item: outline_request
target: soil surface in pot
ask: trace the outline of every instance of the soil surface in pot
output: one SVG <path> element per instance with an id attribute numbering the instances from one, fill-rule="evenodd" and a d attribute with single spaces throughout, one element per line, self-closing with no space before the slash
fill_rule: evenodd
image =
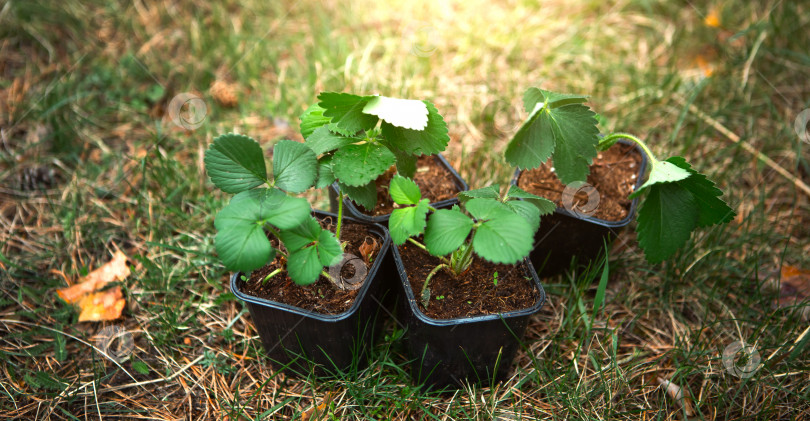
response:
<path id="1" fill-rule="evenodd" d="M 459 191 L 455 183 L 452 173 L 442 166 L 433 156 L 423 155 L 417 159 L 417 170 L 413 180 L 420 188 L 423 198 L 429 199 L 431 204 L 444 200 L 454 198 Z M 376 206 L 370 215 L 377 216 L 391 213 L 394 208 L 394 204 L 388 192 L 391 179 L 396 172 L 395 167 L 393 167 L 376 180 L 377 194 L 378 201 Z M 365 213 L 369 213 L 365 208 L 355 203 L 358 208 Z"/>
<path id="2" fill-rule="evenodd" d="M 254 296 L 325 314 L 339 314 L 349 309 L 352 305 L 359 290 L 341 290 L 322 275 L 315 283 L 304 286 L 295 284 L 289 277 L 285 269 L 265 283 L 261 282 L 266 276 L 280 266 L 282 257 L 279 253 L 273 262 L 251 273 L 250 279 L 246 282 L 238 280 L 237 285 L 242 292 Z M 363 257 L 369 269 L 380 250 L 383 241 L 370 231 L 368 226 L 352 223 L 344 220 L 341 236 L 341 242 L 347 242 L 344 252 Z M 354 267 L 348 264 L 343 267 L 342 277 L 351 277 L 354 273 Z M 321 221 L 322 226 L 334 232 L 333 221 L 331 217 Z M 278 248 L 278 242 L 273 238 L 273 246 Z M 364 257 L 369 256 L 370 260 Z"/>
<path id="3" fill-rule="evenodd" d="M 532 307 L 540 297 L 531 278 L 525 277 L 523 263 L 516 265 L 499 265 L 488 262 L 476 256 L 468 271 L 457 280 L 444 270 L 439 271 L 430 281 L 431 298 L 427 309 L 421 303 L 421 289 L 430 271 L 442 262 L 411 243 L 407 242 L 398 248 L 414 294 L 419 304 L 420 310 L 429 317 L 436 319 L 446 319 L 503 313 Z M 495 272 L 497 272 L 497 286 L 493 281 Z"/>
<path id="4" fill-rule="evenodd" d="M 599 202 L 596 212 L 591 216 L 608 221 L 621 221 L 628 216 L 632 200 L 627 196 L 633 192 L 642 157 L 633 145 L 616 144 L 606 151 L 599 152 L 590 168 L 590 173 L 586 181 L 594 187 L 599 194 Z M 539 168 L 522 172 L 518 182 L 519 187 L 533 194 L 544 197 L 555 202 L 558 207 L 563 207 L 562 196 L 565 186 L 561 183 L 552 169 L 553 165 L 550 160 Z M 588 203 L 588 195 L 586 189 L 581 189 L 575 195 L 573 204 L 582 207 Z"/>

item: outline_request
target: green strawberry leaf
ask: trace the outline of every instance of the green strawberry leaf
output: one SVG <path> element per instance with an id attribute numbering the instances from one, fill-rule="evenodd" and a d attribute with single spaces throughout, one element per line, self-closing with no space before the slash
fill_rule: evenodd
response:
<path id="1" fill-rule="evenodd" d="M 316 247 L 307 247 L 295 251 L 291 251 L 288 256 L 286 268 L 291 279 L 298 285 L 310 285 L 318 280 L 323 269 L 323 267 L 319 259 Z"/>
<path id="2" fill-rule="evenodd" d="M 589 167 L 597 152 L 596 147 L 598 143 L 598 130 L 594 112 L 581 103 L 585 101 L 586 97 L 578 95 L 558 94 L 533 88 L 524 95 L 524 105 L 531 115 L 520 128 L 508 145 L 505 154 L 507 162 L 522 169 L 536 168 L 546 162 L 551 155 L 553 159 L 555 170 L 561 182 L 568 184 L 574 181 L 585 180 L 589 172 Z"/>
<path id="3" fill-rule="evenodd" d="M 342 147 L 335 152 L 333 160 L 333 172 L 339 181 L 346 185 L 358 187 L 366 184 L 374 180 L 381 175 L 395 163 L 396 157 L 384 146 L 380 144 L 368 142 L 360 145 L 349 145 Z"/>
<path id="4" fill-rule="evenodd" d="M 658 263 L 668 258 L 684 245 L 689 238 L 692 230 L 698 225 L 700 211 L 693 195 L 685 188 L 674 182 L 652 184 L 638 214 L 636 231 L 640 247 L 645 251 L 645 256 L 650 263 Z"/>
<path id="5" fill-rule="evenodd" d="M 497 200 L 488 198 L 474 198 L 466 202 L 465 207 L 468 212 L 475 218 L 480 221 L 487 220 L 505 215 L 508 216 L 514 214 L 505 204 Z"/>
<path id="6" fill-rule="evenodd" d="M 505 206 L 515 214 L 524 218 L 529 224 L 533 233 L 539 228 L 541 212 L 539 208 L 533 204 L 527 201 L 513 200 L 504 202 Z"/>
<path id="7" fill-rule="evenodd" d="M 534 234 L 529 224 L 523 217 L 511 213 L 499 214 L 483 223 L 476 229 L 473 241 L 474 252 L 486 260 L 494 263 L 513 264 L 528 256 L 532 248 Z M 474 199 L 467 203 L 473 203 L 474 200 L 488 200 L 486 199 Z"/>
<path id="8" fill-rule="evenodd" d="M 316 104 L 314 104 L 307 108 L 300 117 L 300 130 L 302 137 L 306 139 L 310 137 L 313 132 L 318 128 L 326 126 L 331 122 L 331 118 L 323 115 L 325 109 Z"/>
<path id="9" fill-rule="evenodd" d="M 690 172 L 687 170 L 671 162 L 665 161 L 659 161 L 652 159 L 651 162 L 651 170 L 647 181 L 628 197 L 632 199 L 640 195 L 642 191 L 657 183 L 668 183 L 683 180 L 690 176 Z M 681 157 L 672 157 L 682 159 Z"/>
<path id="10" fill-rule="evenodd" d="M 397 174 L 391 180 L 389 190 L 389 194 L 394 202 L 401 205 L 416 205 L 422 198 L 420 190 L 417 184 L 410 179 L 401 176 Z"/>
<path id="11" fill-rule="evenodd" d="M 300 193 L 306 190 L 313 185 L 317 176 L 317 157 L 313 151 L 305 145 L 291 140 L 283 140 L 275 145 L 273 153 L 273 172 L 275 181 L 275 185 L 285 191 L 296 193 Z"/>
<path id="12" fill-rule="evenodd" d="M 427 107 L 423 101 L 384 97 L 385 96 L 376 96 L 367 102 L 363 110 L 363 113 L 377 116 L 382 120 L 394 126 L 414 130 L 424 130 L 428 123 L 428 116 L 429 112 Z"/>
<path id="13" fill-rule="evenodd" d="M 322 265 L 329 267 L 337 264 L 342 260 L 343 252 L 340 242 L 331 231 L 323 229 L 320 232 L 317 246 L 319 259 Z"/>
<path id="14" fill-rule="evenodd" d="M 464 242 L 468 236 L 473 226 L 473 222 L 468 216 L 457 210 L 439 209 L 431 215 L 427 223 L 424 240 L 428 250 L 432 255 L 439 256 L 447 255 L 458 249 Z"/>
<path id="15" fill-rule="evenodd" d="M 246 224 L 254 224 L 267 222 L 283 230 L 293 228 L 299 225 L 310 215 L 311 209 L 306 199 L 289 196 L 277 189 L 255 189 L 240 193 L 234 196 L 226 208 L 237 209 L 239 214 L 233 214 L 244 220 Z"/>
<path id="16" fill-rule="evenodd" d="M 215 225 L 217 229 L 217 234 L 214 241 L 215 247 L 220 258 L 228 269 L 246 272 L 250 272 L 263 266 L 274 258 L 275 252 L 261 224 L 257 223 L 255 219 L 245 215 L 241 207 L 229 205 L 220 211 L 215 220 Z"/>
<path id="17" fill-rule="evenodd" d="M 343 251 L 339 242 L 331 232 L 322 228 L 315 218 L 311 217 L 297 227 L 280 233 L 281 239 L 287 249 L 290 253 L 287 266 L 287 270 L 291 278 L 298 284 L 304 285 L 316 282 L 324 266 L 330 266 L 338 263 L 342 258 Z"/>
<path id="18" fill-rule="evenodd" d="M 720 189 L 716 188 L 714 183 L 704 175 L 696 171 L 681 157 L 670 157 L 664 162 L 669 162 L 689 172 L 691 176 L 676 182 L 682 187 L 689 191 L 695 199 L 699 212 L 698 227 L 705 227 L 717 224 L 730 222 L 737 215 L 720 197 L 723 193 Z"/>
<path id="19" fill-rule="evenodd" d="M 410 237 L 419 235 L 423 232 L 426 224 L 426 219 L 429 208 L 428 199 L 423 199 L 414 206 L 396 209 L 393 210 L 390 216 L 388 225 L 392 241 L 397 245 L 401 245 Z"/>
<path id="20" fill-rule="evenodd" d="M 465 203 L 471 199 L 475 198 L 479 198 L 500 199 L 500 187 L 497 183 L 483 188 L 459 192 L 458 196 L 460 203 Z"/>
<path id="21" fill-rule="evenodd" d="M 536 206 L 539 210 L 541 215 L 545 215 L 553 213 L 556 208 L 556 204 L 550 200 L 527 192 L 521 189 L 515 185 L 511 185 L 509 190 L 507 193 L 507 199 L 517 198 L 518 199 L 522 199 Z"/>
<path id="22" fill-rule="evenodd" d="M 322 126 L 314 130 L 311 135 L 306 138 L 305 143 L 316 155 L 320 155 L 359 141 L 359 139 L 343 136 L 330 131 L 327 126 Z"/>
<path id="23" fill-rule="evenodd" d="M 423 101 L 428 110 L 428 121 L 424 130 L 416 130 L 399 127 L 385 121 L 381 124 L 382 134 L 387 140 L 391 146 L 412 155 L 432 155 L 443 151 L 447 146 L 450 140 L 446 124 L 444 120 L 433 104 L 427 101 Z"/>
<path id="24" fill-rule="evenodd" d="M 363 110 L 367 103 L 375 97 L 373 96 L 359 96 L 345 93 L 325 92 L 318 95 L 319 102 L 318 105 L 325 110 L 322 115 L 331 118 L 332 123 L 339 129 L 342 129 L 343 134 L 349 133 L 352 134 L 365 130 L 370 130 L 376 126 L 378 119 L 376 116 L 363 113 Z"/>
<path id="25" fill-rule="evenodd" d="M 336 179 L 332 169 L 332 155 L 326 155 L 318 159 L 318 175 L 317 180 L 315 184 L 315 188 L 320 189 L 328 186 L 332 184 Z"/>
<path id="26" fill-rule="evenodd" d="M 390 145 L 390 143 L 381 139 L 383 144 L 385 144 L 388 148 L 396 157 L 396 165 L 398 173 L 403 176 L 411 179 L 415 176 L 416 170 L 417 156 L 402 151 Z"/>
<path id="27" fill-rule="evenodd" d="M 338 181 L 341 192 L 342 191 L 353 201 L 369 211 L 373 210 L 376 205 L 377 199 L 377 190 L 375 181 L 372 181 L 362 186 L 350 186 Z"/>
<path id="28" fill-rule="evenodd" d="M 237 193 L 254 188 L 267 182 L 267 172 L 262 149 L 256 141 L 247 136 L 231 133 L 216 137 L 206 151 L 204 161 L 206 170 L 212 182 L 221 190 L 228 193 Z"/>
<path id="29" fill-rule="evenodd" d="M 322 228 L 316 219 L 311 216 L 294 228 L 284 230 L 280 232 L 280 238 L 287 250 L 294 251 L 305 248 L 309 245 L 317 242 Z"/>
<path id="30" fill-rule="evenodd" d="M 538 109 L 537 104 L 543 103 L 553 107 L 558 107 L 566 105 L 586 102 L 589 96 L 585 96 L 576 94 L 565 94 L 548 91 L 533 87 L 529 87 L 523 97 L 524 103 L 524 107 L 527 113 L 531 113 L 537 109 Z"/>

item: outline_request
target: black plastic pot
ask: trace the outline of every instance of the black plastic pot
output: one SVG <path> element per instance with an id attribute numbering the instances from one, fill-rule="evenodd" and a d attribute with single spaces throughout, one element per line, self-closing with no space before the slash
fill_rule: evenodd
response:
<path id="1" fill-rule="evenodd" d="M 390 214 L 373 216 L 364 212 L 352 201 L 348 197 L 344 197 L 344 210 L 351 216 L 362 221 L 376 223 L 387 224 Z M 458 173 L 440 153 L 432 156 L 439 165 L 446 169 L 451 173 L 454 183 L 460 192 L 468 190 L 468 186 Z M 337 183 L 333 183 L 329 190 L 330 210 L 337 213 L 339 187 Z M 449 208 L 458 203 L 458 198 L 452 198 L 430 204 L 435 208 L 440 209 Z"/>
<path id="2" fill-rule="evenodd" d="M 391 241 L 387 229 L 377 224 L 370 225 L 370 231 L 377 236 L 382 245 L 350 309 L 340 314 L 324 314 L 249 295 L 239 290 L 237 281 L 242 273 L 235 273 L 231 279 L 231 291 L 246 303 L 267 355 L 273 365 L 279 368 L 285 367 L 293 373 L 304 376 L 313 371 L 317 376 L 333 375 L 362 367 L 367 349 L 372 345 L 382 326 L 383 318 L 378 316 L 386 311 L 382 304 L 390 293 L 395 279 L 387 270 L 381 270 L 382 262 L 389 258 Z M 327 212 L 313 211 L 317 217 L 337 216 Z M 344 222 L 362 222 L 344 216 Z"/>
<path id="3" fill-rule="evenodd" d="M 541 225 L 535 236 L 535 245 L 530 258 L 540 277 L 544 278 L 554 276 L 571 267 L 572 259 L 576 258 L 577 265 L 586 266 L 597 259 L 604 250 L 604 244 L 609 245 L 634 218 L 638 201 L 637 197 L 631 203 L 627 217 L 619 221 L 609 221 L 568 211 L 560 206 L 550 215 L 541 217 Z M 636 179 L 636 189 L 642 184 L 647 164 L 647 157 L 637 145 L 636 150 L 642 157 Z M 516 185 L 523 170 L 517 170 L 511 183 Z M 629 141 L 621 140 L 617 143 L 628 145 L 636 145 Z"/>
<path id="4" fill-rule="evenodd" d="M 407 326 L 405 337 L 406 346 L 411 360 L 411 375 L 416 383 L 438 388 L 464 386 L 465 382 L 489 385 L 505 380 L 510 372 L 511 364 L 520 345 L 530 316 L 540 310 L 545 302 L 545 293 L 534 269 L 528 259 L 523 260 L 526 276 L 530 276 L 538 292 L 538 300 L 532 307 L 507 313 L 450 319 L 436 319 L 428 317 L 420 310 L 397 247 L 392 246 L 393 255 L 399 274 L 404 299 L 399 300 L 398 314 L 400 322 Z"/>

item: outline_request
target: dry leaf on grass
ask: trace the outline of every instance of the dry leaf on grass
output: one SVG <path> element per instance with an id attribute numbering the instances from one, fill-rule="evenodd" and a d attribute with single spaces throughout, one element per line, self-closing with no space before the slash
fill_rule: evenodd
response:
<path id="1" fill-rule="evenodd" d="M 115 254 L 112 260 L 80 279 L 79 283 L 69 287 L 58 290 L 57 292 L 60 297 L 69 303 L 75 303 L 79 301 L 83 295 L 100 289 L 110 282 L 119 281 L 123 280 L 132 273 L 127 265 L 127 256 L 119 250 Z"/>
<path id="2" fill-rule="evenodd" d="M 722 25 L 720 16 L 719 11 L 717 7 L 712 7 L 709 12 L 704 19 L 704 25 L 714 28 L 718 28 Z"/>
<path id="3" fill-rule="evenodd" d="M 780 270 L 780 280 L 772 279 L 768 284 L 779 291 L 778 307 L 786 307 L 800 305 L 810 299 L 810 271 L 789 265 L 783 265 Z M 802 310 L 802 316 L 805 320 L 810 319 L 810 305 L 806 305 Z"/>
<path id="4" fill-rule="evenodd" d="M 313 407 L 301 414 L 301 421 L 307 421 L 317 419 L 326 414 L 326 411 L 333 398 L 333 392 L 327 392 L 326 396 L 324 396 L 322 403 L 316 406 L 313 403 Z"/>
<path id="5" fill-rule="evenodd" d="M 690 397 L 684 394 L 682 388 L 676 384 L 668 380 L 658 377 L 657 379 L 658 383 L 664 387 L 668 395 L 679 404 L 680 404 L 683 409 L 686 416 L 691 417 L 695 415 L 695 411 Z"/>
<path id="6" fill-rule="evenodd" d="M 238 98 L 237 94 L 238 90 L 238 85 L 221 80 L 215 80 L 212 84 L 209 90 L 210 94 L 215 100 L 218 103 L 224 107 L 230 108 L 235 107 L 238 103 Z"/>
<path id="7" fill-rule="evenodd" d="M 125 301 L 120 286 L 103 291 L 90 294 L 83 296 L 78 305 L 81 310 L 78 321 L 82 322 L 87 321 L 105 321 L 114 320 L 120 317 L 125 306 Z"/>
<path id="8" fill-rule="evenodd" d="M 81 312 L 78 321 L 95 321 L 114 320 L 121 316 L 125 303 L 120 287 L 98 292 L 111 282 L 124 280 L 131 272 L 127 264 L 127 256 L 119 250 L 110 261 L 85 276 L 75 285 L 57 290 L 58 296 L 70 304 L 78 305 Z"/>

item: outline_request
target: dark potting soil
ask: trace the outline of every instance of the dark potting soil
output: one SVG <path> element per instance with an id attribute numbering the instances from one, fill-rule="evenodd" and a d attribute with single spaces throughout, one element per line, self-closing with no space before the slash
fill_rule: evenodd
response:
<path id="1" fill-rule="evenodd" d="M 620 221 L 626 218 L 629 212 L 632 200 L 627 197 L 633 192 L 642 157 L 633 145 L 616 144 L 606 151 L 600 152 L 591 165 L 587 182 L 594 187 L 599 194 L 600 201 L 593 216 L 606 221 Z M 555 202 L 558 207 L 562 207 L 562 197 L 565 185 L 561 183 L 552 169 L 554 164 L 550 160 L 538 168 L 522 172 L 518 182 L 519 187 L 533 194 L 547 198 Z M 588 202 L 588 192 L 583 188 L 574 195 L 574 206 L 585 206 Z"/>
<path id="2" fill-rule="evenodd" d="M 433 203 L 448 199 L 454 198 L 459 191 L 455 183 L 452 173 L 438 163 L 433 156 L 423 155 L 418 158 L 416 173 L 413 180 L 420 188 L 423 198 L 429 199 Z M 394 166 L 376 180 L 377 194 L 377 204 L 370 214 L 374 216 L 389 214 L 395 207 L 388 191 L 391 179 L 396 172 Z M 361 211 L 367 211 L 362 206 L 355 204 Z"/>
<path id="3" fill-rule="evenodd" d="M 237 285 L 242 292 L 254 296 L 325 314 L 339 314 L 349 309 L 352 305 L 359 290 L 341 290 L 322 275 L 314 284 L 303 286 L 295 284 L 289 277 L 285 270 L 276 275 L 265 283 L 261 282 L 265 277 L 281 265 L 284 257 L 279 253 L 273 262 L 251 273 L 250 279 L 246 282 L 241 280 L 237 281 Z M 369 268 L 378 254 L 382 244 L 380 239 L 368 230 L 367 226 L 344 221 L 341 234 L 341 242 L 348 242 L 345 247 L 344 252 L 363 257 Z M 334 222 L 331 217 L 321 221 L 321 226 L 334 232 Z M 354 267 L 348 263 L 344 268 L 342 274 L 344 278 L 353 275 Z M 274 247 L 279 246 L 274 238 Z"/>
<path id="4" fill-rule="evenodd" d="M 421 311 L 429 317 L 436 319 L 446 319 L 502 313 L 529 308 L 537 302 L 539 295 L 531 278 L 524 276 L 523 262 L 513 266 L 490 263 L 476 256 L 468 271 L 457 279 L 444 270 L 440 270 L 430 281 L 429 286 L 432 296 L 426 309 L 421 303 L 421 289 L 430 271 L 442 262 L 411 243 L 407 242 L 398 248 L 408 277 Z M 497 271 L 497 285 L 492 281 Z"/>

